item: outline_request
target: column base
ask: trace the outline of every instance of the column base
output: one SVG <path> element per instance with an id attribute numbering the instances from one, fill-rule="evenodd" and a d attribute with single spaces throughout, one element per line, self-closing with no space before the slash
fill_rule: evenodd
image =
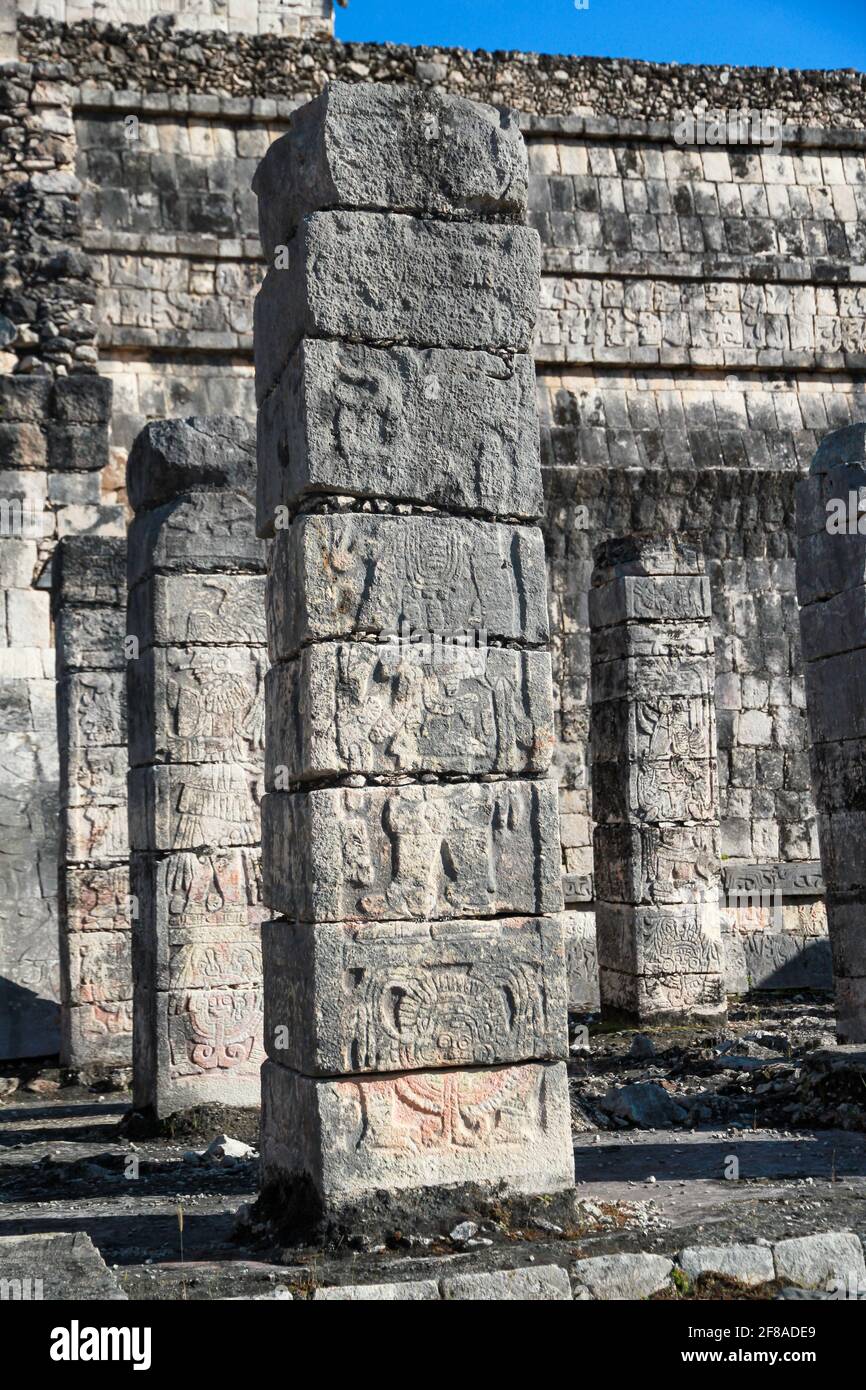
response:
<path id="1" fill-rule="evenodd" d="M 632 975 L 602 967 L 599 971 L 599 984 L 602 1016 L 605 1022 L 647 1025 L 670 1023 L 699 1023 L 703 1025 L 724 1025 L 727 1020 L 727 1006 L 724 978 L 716 973 L 712 975 L 680 973 L 654 976 Z"/>
<path id="2" fill-rule="evenodd" d="M 573 1188 L 574 1176 L 567 1077 L 565 1063 L 525 1063 L 518 1066 L 314 1080 L 267 1060 L 262 1069 L 262 1210 L 291 1226 L 327 1222 L 350 1223 L 370 1208 L 380 1220 L 383 1206 L 392 1220 L 395 1203 L 419 1212 L 440 1204 L 440 1193 L 447 1208 L 461 1211 L 461 1193 L 471 1189 L 479 1196 L 559 1193 Z"/>

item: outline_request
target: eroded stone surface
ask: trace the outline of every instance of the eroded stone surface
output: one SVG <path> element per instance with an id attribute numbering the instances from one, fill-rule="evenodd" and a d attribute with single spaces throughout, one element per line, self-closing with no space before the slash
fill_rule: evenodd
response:
<path id="1" fill-rule="evenodd" d="M 709 588 L 696 550 L 672 537 L 627 537 L 600 547 L 590 597 L 592 676 L 591 730 L 597 949 L 602 1007 L 646 1020 L 659 1016 L 724 1014 L 724 967 L 719 916 L 719 801 L 714 704 L 714 667 Z"/>
<path id="2" fill-rule="evenodd" d="M 451 648 L 431 642 L 415 646 L 397 641 L 372 644 L 329 642 L 307 647 L 294 662 L 275 665 L 267 674 L 267 786 L 336 774 L 443 773 L 474 775 L 493 772 L 515 774 L 544 772 L 549 766 L 554 742 L 551 674 L 549 653 L 482 647 Z"/>
<path id="3" fill-rule="evenodd" d="M 304 336 L 338 338 L 375 345 L 396 342 L 418 347 L 529 351 L 538 305 L 540 254 L 537 232 L 526 227 L 448 222 L 366 212 L 321 212 L 306 217 L 288 246 L 285 267 L 269 269 L 255 302 L 256 391 L 259 403 L 277 382 L 297 342 Z"/>
<path id="4" fill-rule="evenodd" d="M 263 800 L 263 870 L 265 903 L 292 920 L 316 921 L 420 919 L 556 912 L 562 909 L 557 832 L 556 790 L 553 782 L 505 781 L 486 784 L 474 782 L 357 789 L 321 789 L 296 793 L 269 793 Z"/>
<path id="5" fill-rule="evenodd" d="M 383 924 L 323 923 L 314 925 L 273 922 L 263 928 L 265 976 L 265 1044 L 273 1061 L 311 1075 L 400 1071 L 452 1066 L 488 1066 L 496 1063 L 564 1058 L 567 1054 L 565 976 L 562 929 L 558 920 L 534 917 L 431 923 L 388 922 Z"/>
<path id="6" fill-rule="evenodd" d="M 258 420 L 258 476 L 257 517 L 260 535 L 273 535 L 278 507 L 294 507 L 305 493 L 335 493 L 415 502 L 463 511 L 534 519 L 543 511 L 533 362 L 529 356 L 397 347 L 384 348 L 307 338 L 298 346 L 275 389 L 262 402 Z"/>
<path id="7" fill-rule="evenodd" d="M 277 534 L 271 549 L 268 591 L 268 625 L 271 660 L 291 658 L 303 643 L 325 637 L 376 635 L 400 636 L 408 626 L 409 635 L 432 640 L 432 635 L 487 633 L 487 640 L 517 641 L 531 645 L 545 644 L 549 638 L 543 541 L 540 530 L 450 517 L 394 516 L 351 513 L 335 515 L 305 515 Z"/>
<path id="8" fill-rule="evenodd" d="M 495 214 L 520 218 L 526 209 L 528 171 L 525 150 L 516 114 L 435 90 L 395 88 L 384 84 L 349 84 L 337 81 L 292 116 L 288 132 L 272 144 L 257 169 L 252 187 L 258 196 L 260 234 L 265 257 L 272 261 L 275 246 L 288 240 L 302 217 L 312 211 L 336 207 L 361 210 L 376 208 L 474 218 Z"/>
<path id="9" fill-rule="evenodd" d="M 450 1070 L 368 1078 L 310 1079 L 268 1060 L 262 1069 L 262 1177 L 264 1186 L 306 1176 L 333 1206 L 382 1188 L 400 1190 L 475 1182 L 504 1183 L 509 1191 L 554 1191 L 573 1182 L 573 1170 L 563 1159 L 572 1153 L 566 1071 L 563 1063 L 532 1064 L 465 1071 Z"/>

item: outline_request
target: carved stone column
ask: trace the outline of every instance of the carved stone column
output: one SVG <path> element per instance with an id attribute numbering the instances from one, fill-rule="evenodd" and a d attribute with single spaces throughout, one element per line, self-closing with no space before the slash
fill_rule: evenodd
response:
<path id="1" fill-rule="evenodd" d="M 60 760 L 61 870 L 60 876 L 61 1064 L 79 1073 L 106 1066 L 130 1066 L 132 1058 L 132 984 L 126 791 L 127 751 L 124 641 L 126 618 L 126 539 L 82 536 L 62 538 L 55 553 L 53 595 L 57 659 L 57 711 Z"/>
<path id="2" fill-rule="evenodd" d="M 589 599 L 592 687 L 591 738 L 597 944 L 602 1012 L 646 1023 L 667 1018 L 724 1019 L 726 1013 L 719 913 L 720 868 L 713 648 L 709 586 L 700 555 L 671 536 L 634 537 L 609 541 L 598 548 Z"/>
<path id="3" fill-rule="evenodd" d="M 262 1148 L 264 1189 L 277 1206 L 336 1213 L 377 1193 L 497 1183 L 525 1192 L 554 1191 L 574 1181 L 566 1077 L 566 1005 L 556 786 L 548 777 L 553 735 L 543 544 L 534 522 L 543 508 L 530 346 L 540 279 L 537 236 L 525 227 L 526 155 L 513 117 L 437 93 L 336 84 L 297 115 L 259 167 L 255 180 L 268 273 L 256 306 L 260 535 L 273 536 L 267 601 L 272 669 L 267 680 L 267 793 L 263 808 L 264 899 L 282 918 L 263 929 L 265 988 Z"/>
<path id="4" fill-rule="evenodd" d="M 828 434 L 819 446 L 808 476 L 797 484 L 797 585 L 811 747 L 811 769 L 835 979 L 837 1036 L 842 1043 L 866 1042 L 866 425 L 858 424 Z"/>
<path id="5" fill-rule="evenodd" d="M 263 769 L 265 648 L 264 546 L 254 536 L 254 443 L 247 423 L 228 417 L 153 422 L 136 438 L 128 463 L 127 488 L 136 515 L 129 534 L 128 656 L 131 882 L 137 913 L 133 930 L 134 1004 L 134 1101 L 136 1109 L 158 1118 L 203 1103 L 258 1106 L 262 1015 L 260 936 L 260 783 Z"/>

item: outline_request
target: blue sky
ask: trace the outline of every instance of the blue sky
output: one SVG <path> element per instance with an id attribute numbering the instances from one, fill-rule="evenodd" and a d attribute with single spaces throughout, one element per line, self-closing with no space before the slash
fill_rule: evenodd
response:
<path id="1" fill-rule="evenodd" d="M 866 67 L 866 0 L 714 0 L 589 0 L 589 9 L 577 11 L 574 0 L 350 0 L 348 9 L 336 8 L 336 31 L 339 39 L 526 50 L 554 53 L 640 58 L 645 60 L 811 68 Z"/>

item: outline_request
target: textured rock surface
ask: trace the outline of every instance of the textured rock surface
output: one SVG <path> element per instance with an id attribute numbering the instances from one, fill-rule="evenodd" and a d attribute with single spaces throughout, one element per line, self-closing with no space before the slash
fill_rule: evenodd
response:
<path id="1" fill-rule="evenodd" d="M 128 630 L 138 643 L 127 669 L 130 727 L 129 820 L 132 892 L 137 914 L 133 929 L 134 1016 L 134 1104 L 155 1118 L 202 1104 L 257 1105 L 262 1047 L 260 826 L 258 801 L 263 764 L 265 647 L 261 621 L 263 548 L 251 534 L 254 455 L 251 430 L 244 422 L 222 417 L 213 420 L 163 421 L 148 427 L 130 454 L 129 485 L 138 507 L 130 536 Z M 197 531 L 196 519 L 214 522 Z"/>
<path id="2" fill-rule="evenodd" d="M 550 660 L 547 652 L 480 647 L 452 647 L 431 641 L 414 646 L 396 641 L 379 643 L 328 642 L 307 647 L 295 661 L 274 666 L 267 676 L 267 784 L 271 789 L 279 772 L 290 781 L 349 773 L 374 775 L 431 773 L 459 775 L 543 773 L 550 765 L 554 739 Z"/>
<path id="3" fill-rule="evenodd" d="M 812 786 L 817 809 L 823 878 L 826 884 L 828 925 L 833 953 L 837 1009 L 837 1032 L 841 1042 L 866 1042 L 866 877 L 863 850 L 866 810 L 863 789 L 866 749 L 862 676 L 866 667 L 866 631 L 860 616 L 864 570 L 864 536 L 860 534 L 861 489 L 866 485 L 866 426 L 860 425 L 828 434 L 815 455 L 809 477 L 797 484 L 797 520 L 801 538 L 797 564 L 797 586 L 806 670 L 806 691 L 811 739 Z"/>
<path id="4" fill-rule="evenodd" d="M 306 1179 L 335 1207 L 383 1188 L 397 1191 L 464 1184 L 504 1182 L 513 1191 L 541 1192 L 558 1190 L 573 1183 L 567 1079 L 563 1063 L 426 1072 L 367 1078 L 350 1076 L 332 1080 L 315 1080 L 268 1061 L 262 1071 L 262 1179 L 264 1186 Z"/>
<path id="5" fill-rule="evenodd" d="M 303 216 L 314 211 L 336 207 L 360 210 L 378 209 L 473 219 L 493 215 L 522 219 L 526 209 L 528 171 L 525 148 L 515 115 L 438 92 L 418 89 L 410 93 L 384 85 L 332 83 L 319 99 L 306 105 L 291 119 L 288 132 L 272 145 L 258 167 L 252 186 L 259 200 L 259 230 L 265 258 L 272 262 L 276 244 L 287 242 Z"/>
<path id="6" fill-rule="evenodd" d="M 88 1235 L 84 1232 L 64 1233 L 6 1236 L 0 1239 L 0 1280 L 20 1281 L 22 1292 L 18 1297 L 58 1301 L 121 1301 L 127 1298 Z"/>
<path id="7" fill-rule="evenodd" d="M 289 529 L 278 531 L 269 555 L 268 628 L 272 661 L 292 657 L 303 643 L 327 637 L 400 636 L 408 625 L 410 636 L 487 633 L 487 639 L 538 645 L 548 642 L 548 629 L 543 539 L 540 530 L 444 516 L 395 516 L 350 512 L 331 515 L 311 514 L 298 517 Z"/>
<path id="8" fill-rule="evenodd" d="M 487 921 L 363 924 L 342 923 L 306 925 L 274 921 L 263 928 L 265 988 L 265 1045 L 273 1061 L 310 1075 L 363 1073 L 565 1058 L 567 1054 L 565 965 L 561 924 L 555 919 L 510 917 Z"/>
<path id="9" fill-rule="evenodd" d="M 600 546 L 589 604 L 593 660 L 591 733 L 596 889 L 596 933 L 602 1008 L 645 1020 L 675 1015 L 713 1018 L 725 1014 L 721 926 L 719 918 L 718 791 L 710 596 L 701 558 L 693 548 L 670 537 L 629 537 Z"/>
<path id="10" fill-rule="evenodd" d="M 256 392 L 259 404 L 278 381 L 297 342 L 306 335 L 382 344 L 396 342 L 418 347 L 528 351 L 538 307 L 539 246 L 537 233 L 528 228 L 480 223 L 448 223 L 394 214 L 328 212 L 311 214 L 288 245 L 285 267 L 269 269 L 255 303 Z"/>
<path id="11" fill-rule="evenodd" d="M 672 1261 L 660 1255 L 644 1254 L 617 1254 L 608 1256 L 601 1256 L 577 1261 L 572 1268 L 572 1276 L 578 1286 L 586 1289 L 593 1299 L 627 1300 L 647 1298 L 654 1293 L 668 1286 L 673 1267 Z"/>
<path id="12" fill-rule="evenodd" d="M 702 1274 L 718 1274 L 732 1278 L 745 1285 L 752 1286 L 772 1282 L 775 1277 L 773 1254 L 769 1246 L 742 1244 L 733 1244 L 725 1246 L 695 1246 L 686 1248 L 678 1255 L 678 1264 L 690 1281 L 694 1281 Z"/>
<path id="13" fill-rule="evenodd" d="M 314 921 L 422 919 L 558 912 L 563 907 L 558 853 L 556 791 L 551 781 L 520 781 L 411 784 L 393 788 L 325 788 L 299 793 L 268 793 L 262 803 L 263 871 L 267 904 L 290 919 Z M 162 778 L 157 788 L 166 821 L 176 824 L 170 783 Z"/>
<path id="14" fill-rule="evenodd" d="M 56 552 L 53 601 L 59 659 L 57 693 L 61 799 L 60 950 L 61 984 L 61 1063 L 77 1073 L 93 1065 L 130 1065 L 132 1057 L 132 979 L 126 797 L 126 697 L 123 674 L 126 591 L 126 544 L 122 538 L 63 538 Z M 85 893 L 93 906 L 109 906 L 98 916 L 98 929 L 77 910 Z"/>
<path id="15" fill-rule="evenodd" d="M 277 385 L 263 401 L 258 420 L 258 523 L 260 534 L 273 535 L 277 507 L 295 507 L 304 494 L 324 492 L 433 504 L 452 510 L 533 519 L 543 512 L 534 367 L 526 354 L 499 356 L 492 353 L 401 347 L 378 348 L 306 337 L 293 354 Z"/>

